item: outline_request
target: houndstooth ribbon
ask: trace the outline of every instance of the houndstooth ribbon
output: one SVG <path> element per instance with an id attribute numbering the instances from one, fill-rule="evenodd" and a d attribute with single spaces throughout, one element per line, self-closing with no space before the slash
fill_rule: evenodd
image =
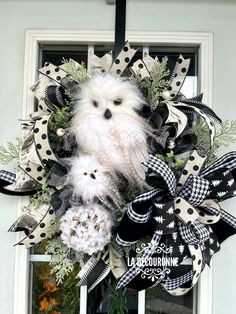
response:
<path id="1" fill-rule="evenodd" d="M 138 236 L 137 228 L 141 225 L 141 230 L 150 229 L 152 220 L 156 220 L 155 231 L 154 235 L 151 241 L 152 247 L 156 247 L 161 240 L 163 235 L 176 234 L 176 229 L 179 236 L 187 246 L 192 260 L 192 272 L 187 273 L 183 272 L 180 276 L 181 280 L 176 277 L 175 284 L 175 288 L 169 290 L 168 285 L 165 288 L 174 295 L 179 294 L 184 294 L 195 285 L 206 262 L 208 263 L 212 254 L 219 250 L 219 243 L 212 234 L 213 232 L 209 225 L 214 226 L 220 219 L 228 224 L 231 220 L 231 226 L 235 233 L 236 219 L 223 211 L 215 200 L 208 199 L 209 194 L 212 197 L 217 196 L 220 201 L 220 194 L 224 200 L 227 193 L 228 197 L 232 197 L 234 193 L 234 173 L 233 171 L 236 167 L 236 153 L 232 152 L 224 156 L 203 171 L 201 171 L 205 158 L 200 156 L 194 151 L 187 162 L 177 183 L 174 175 L 165 163 L 152 156 L 146 165 L 147 168 L 163 178 L 166 185 L 165 196 L 169 195 L 173 200 L 166 203 L 161 196 L 162 191 L 158 190 L 147 192 L 135 199 L 122 220 L 117 237 L 118 244 L 122 245 L 132 243 L 143 237 L 143 232 Z M 143 271 L 143 267 L 134 264 L 120 280 L 117 287 L 140 285 L 140 291 L 144 288 L 137 277 Z M 188 288 L 182 288 L 176 287 L 176 282 L 183 284 L 183 279 L 191 282 Z M 141 258 L 148 260 L 153 254 L 153 250 L 150 247 Z M 219 192 L 214 189 L 216 185 L 215 178 L 219 178 L 218 186 L 228 191 L 228 193 Z M 156 284 L 159 282 L 165 282 L 167 278 L 159 277 L 155 278 Z M 131 237 L 129 230 L 136 230 Z M 226 185 L 226 180 L 230 180 L 230 184 Z M 159 199 L 155 199 L 156 195 L 159 195 Z"/>

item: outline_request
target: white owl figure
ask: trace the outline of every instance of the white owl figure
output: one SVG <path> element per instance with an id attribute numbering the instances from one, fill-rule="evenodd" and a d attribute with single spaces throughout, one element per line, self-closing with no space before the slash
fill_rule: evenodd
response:
<path id="1" fill-rule="evenodd" d="M 67 180 L 67 184 L 72 185 L 74 195 L 82 198 L 83 202 L 86 203 L 94 202 L 94 198 L 97 198 L 105 202 L 108 198 L 113 201 L 115 205 L 119 203 L 119 195 L 118 191 L 116 187 L 116 183 L 111 173 L 108 168 L 103 166 L 97 159 L 96 156 L 82 155 L 78 157 L 74 157 L 71 163 L 71 168 L 68 174 Z"/>
<path id="2" fill-rule="evenodd" d="M 74 114 L 72 118 L 70 132 L 75 135 L 80 150 L 88 154 L 96 156 L 101 163 L 117 173 L 121 173 L 131 183 L 140 187 L 144 186 L 145 174 L 142 163 L 148 159 L 148 150 L 146 137 L 149 128 L 146 122 L 137 112 L 142 106 L 144 102 L 139 91 L 136 86 L 129 81 L 120 77 L 107 74 L 96 74 L 88 82 L 81 87 L 81 91 L 79 97 L 80 99 L 75 107 Z"/>

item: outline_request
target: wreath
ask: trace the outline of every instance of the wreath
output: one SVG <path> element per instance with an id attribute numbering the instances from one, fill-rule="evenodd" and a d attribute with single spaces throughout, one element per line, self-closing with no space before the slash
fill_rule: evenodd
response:
<path id="1" fill-rule="evenodd" d="M 147 55 L 142 59 L 131 63 L 136 52 L 127 41 L 122 50 L 113 62 L 111 53 L 99 58 L 93 55 L 90 72 L 73 60 L 64 60 L 60 67 L 47 62 L 39 71 L 39 79 L 31 89 L 38 101 L 38 110 L 21 122 L 26 134 L 15 146 L 9 142 L 8 149 L 1 147 L 0 156 L 2 164 L 10 161 L 20 153 L 16 175 L 3 169 L 0 173 L 0 192 L 11 195 L 31 195 L 28 205 L 22 209 L 22 214 L 8 231 L 23 231 L 26 235 L 18 244 L 30 249 L 46 239 L 46 253 L 51 255 L 51 266 L 58 283 L 62 283 L 66 276 L 78 265 L 80 269 L 77 275 L 78 285 L 87 284 L 89 292 L 111 272 L 117 280 L 117 289 L 126 287 L 140 290 L 159 285 L 172 295 L 185 295 L 197 282 L 202 272 L 214 254 L 220 250 L 220 244 L 236 231 L 236 218 L 222 209 L 219 202 L 236 195 L 236 152 L 231 152 L 218 159 L 215 154 L 220 143 L 234 140 L 235 123 L 222 122 L 212 109 L 202 102 L 203 94 L 189 99 L 180 93 L 191 61 L 180 55 L 172 72 L 168 69 L 166 57 L 160 60 Z M 216 126 L 221 130 L 216 132 Z"/>

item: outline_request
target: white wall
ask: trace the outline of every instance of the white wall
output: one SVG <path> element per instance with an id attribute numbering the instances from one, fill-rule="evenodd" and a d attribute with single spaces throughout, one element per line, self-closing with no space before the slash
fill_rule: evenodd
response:
<path id="1" fill-rule="evenodd" d="M 0 145 L 5 144 L 7 140 L 13 140 L 19 133 L 19 126 L 16 119 L 21 118 L 24 37 L 25 29 L 39 28 L 70 29 L 93 29 L 110 30 L 114 29 L 114 6 L 105 5 L 105 0 L 79 0 L 73 1 L 59 0 L 48 0 L 40 1 L 32 0 L 24 1 L 20 0 L 16 1 L 0 1 L 0 71 L 1 75 L 0 82 L 0 116 L 2 120 L 0 127 Z M 167 0 L 127 0 L 127 30 L 194 31 L 208 31 L 214 33 L 214 85 L 214 110 L 224 119 L 236 119 L 236 105 L 234 101 L 236 64 L 234 60 L 236 48 L 235 32 L 236 28 L 236 4 L 232 1 Z M 0 273 L 0 313 L 12 313 L 14 258 L 14 234 L 7 234 L 6 231 L 15 218 L 17 209 L 17 199 L 0 195 L 0 232 L 1 246 Z M 221 252 L 214 257 L 214 274 L 213 278 L 214 296 L 214 314 L 227 314 L 236 313 L 236 300 L 234 296 L 234 282 L 236 278 L 235 266 L 236 262 L 236 236 L 223 244 Z M 229 208 L 236 213 L 236 200 L 228 202 L 223 208 Z"/>

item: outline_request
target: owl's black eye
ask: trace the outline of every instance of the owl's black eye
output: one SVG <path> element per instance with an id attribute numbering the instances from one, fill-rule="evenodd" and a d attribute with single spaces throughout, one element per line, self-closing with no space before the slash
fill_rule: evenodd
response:
<path id="1" fill-rule="evenodd" d="M 113 104 L 117 106 L 122 104 L 122 99 L 117 99 L 113 101 Z"/>
<path id="2" fill-rule="evenodd" d="M 94 172 L 95 173 L 98 171 L 95 169 Z"/>
<path id="3" fill-rule="evenodd" d="M 87 175 L 87 172 L 84 172 L 84 175 Z"/>
<path id="4" fill-rule="evenodd" d="M 98 106 L 98 102 L 94 100 L 93 101 L 93 106 L 97 108 Z"/>

